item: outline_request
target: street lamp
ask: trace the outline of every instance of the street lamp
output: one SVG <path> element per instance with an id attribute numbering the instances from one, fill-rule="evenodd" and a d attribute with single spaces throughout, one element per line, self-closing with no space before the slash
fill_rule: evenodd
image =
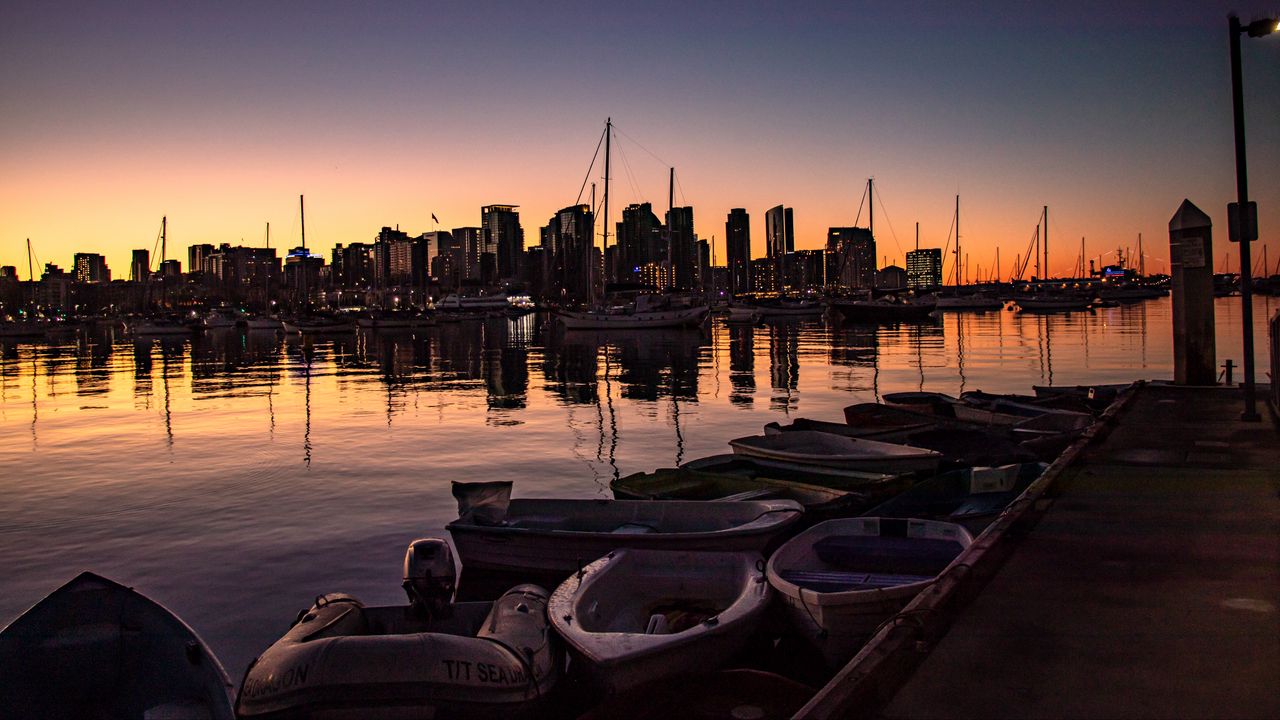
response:
<path id="1" fill-rule="evenodd" d="M 1239 239 L 1243 330 L 1244 376 L 1243 386 L 1245 406 L 1240 418 L 1245 421 L 1259 421 L 1260 417 L 1256 409 L 1253 331 L 1252 283 L 1251 273 L 1250 242 L 1257 238 L 1256 208 L 1248 202 L 1240 43 L 1240 35 L 1245 32 L 1251 37 L 1261 37 L 1280 30 L 1280 19 L 1272 18 L 1258 19 L 1243 27 L 1235 13 L 1228 17 L 1233 97 L 1236 171 L 1238 202 L 1232 213 L 1232 235 Z"/>

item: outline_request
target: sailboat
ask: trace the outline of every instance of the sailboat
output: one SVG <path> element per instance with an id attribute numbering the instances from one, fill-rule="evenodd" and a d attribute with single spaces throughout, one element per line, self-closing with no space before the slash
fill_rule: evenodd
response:
<path id="1" fill-rule="evenodd" d="M 957 260 L 955 266 L 955 285 L 953 291 L 940 293 L 936 297 L 936 310 L 965 311 L 979 311 L 998 310 L 1003 307 L 1003 302 L 997 297 L 991 294 L 982 292 L 961 294 L 962 278 L 959 271 L 960 245 L 960 198 L 957 194 L 954 218 L 956 247 L 955 251 Z"/>
<path id="2" fill-rule="evenodd" d="M 300 280 L 303 298 L 303 313 L 282 321 L 284 331 L 290 333 L 313 334 L 333 334 L 353 332 L 357 327 L 354 319 L 338 313 L 321 313 L 311 311 L 309 298 L 306 285 L 307 272 L 305 263 L 309 254 L 306 249 L 305 228 L 305 208 L 303 196 L 300 195 L 300 209 L 303 257 L 300 264 Z"/>
<path id="3" fill-rule="evenodd" d="M 666 295 L 639 295 L 633 301 L 612 304 L 598 301 L 589 309 L 580 311 L 560 310 L 555 314 L 567 330 L 650 329 L 700 326 L 711 310 L 705 302 L 694 302 Z M 605 150 L 604 243 L 607 249 L 612 123 L 610 117 L 606 124 L 604 140 Z M 594 250 L 594 238 L 587 252 Z M 592 294 L 595 295 L 595 284 L 591 282 Z"/>

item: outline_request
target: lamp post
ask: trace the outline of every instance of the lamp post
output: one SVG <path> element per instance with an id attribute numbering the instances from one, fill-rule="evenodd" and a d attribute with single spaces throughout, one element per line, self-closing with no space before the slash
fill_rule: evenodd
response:
<path id="1" fill-rule="evenodd" d="M 1275 18 L 1263 18 L 1243 27 L 1235 13 L 1229 16 L 1229 30 L 1233 99 L 1236 172 L 1238 203 L 1234 219 L 1233 235 L 1239 238 L 1243 334 L 1244 374 L 1243 387 L 1245 406 L 1240 418 L 1245 421 L 1259 421 L 1260 417 L 1256 409 L 1253 331 L 1252 289 L 1250 243 L 1256 236 L 1256 214 L 1250 212 L 1251 207 L 1248 201 L 1240 44 L 1240 35 L 1246 33 L 1251 37 L 1261 37 L 1280 30 L 1280 21 Z"/>

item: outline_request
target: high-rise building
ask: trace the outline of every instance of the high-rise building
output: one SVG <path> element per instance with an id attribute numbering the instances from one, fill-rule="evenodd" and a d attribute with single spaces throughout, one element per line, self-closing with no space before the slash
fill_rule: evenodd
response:
<path id="1" fill-rule="evenodd" d="M 158 274 L 163 278 L 178 278 L 182 276 L 180 260 L 175 259 L 162 260 L 158 267 Z"/>
<path id="2" fill-rule="evenodd" d="M 729 276 L 729 291 L 733 296 L 751 291 L 750 274 L 751 251 L 750 246 L 750 220 L 749 215 L 744 208 L 734 208 L 728 214 L 726 224 L 726 238 L 727 264 Z"/>
<path id="3" fill-rule="evenodd" d="M 519 277 L 524 250 L 524 234 L 515 205 L 491 205 L 481 207 L 482 228 L 485 251 L 495 253 L 498 278 L 504 280 L 513 280 Z"/>
<path id="4" fill-rule="evenodd" d="M 188 271 L 194 274 L 207 272 L 205 265 L 205 259 L 214 253 L 217 250 L 213 244 L 205 244 L 189 245 L 188 254 Z"/>
<path id="5" fill-rule="evenodd" d="M 132 256 L 130 274 L 130 280 L 134 282 L 143 282 L 147 281 L 150 275 L 149 249 L 136 249 L 132 251 Z"/>
<path id="6" fill-rule="evenodd" d="M 482 228 L 476 227 L 453 228 L 452 233 L 454 240 L 463 256 L 463 266 L 459 268 L 463 279 L 477 280 L 481 279 L 481 258 L 485 253 Z"/>
<path id="7" fill-rule="evenodd" d="M 907 286 L 912 289 L 929 289 L 941 286 L 942 282 L 942 250 L 937 248 L 927 248 L 907 251 L 906 258 Z"/>
<path id="8" fill-rule="evenodd" d="M 110 271 L 103 256 L 96 253 L 75 253 L 74 258 L 74 280 L 79 283 L 103 283 L 110 282 Z"/>
<path id="9" fill-rule="evenodd" d="M 641 268 L 650 264 L 667 262 L 667 246 L 661 222 L 653 212 L 650 203 L 628 205 L 622 212 L 622 221 L 616 224 L 617 236 L 617 280 L 622 281 L 636 281 L 641 279 Z"/>
<path id="10" fill-rule="evenodd" d="M 453 234 L 447 231 L 437 231 L 422 234 L 420 238 L 425 256 L 425 262 L 429 270 L 430 276 L 444 287 L 452 290 L 457 289 L 464 278 L 465 254 L 461 245 Z"/>
<path id="11" fill-rule="evenodd" d="M 827 243 L 828 262 L 827 283 L 847 289 L 868 289 L 874 287 L 876 266 L 875 257 L 875 242 L 869 229 L 854 227 L 831 227 L 828 232 Z"/>
<path id="12" fill-rule="evenodd" d="M 785 265 L 787 272 L 784 282 L 784 287 L 793 290 L 804 290 L 824 287 L 825 281 L 825 265 L 826 253 L 822 250 L 798 250 L 788 255 Z"/>
<path id="13" fill-rule="evenodd" d="M 332 254 L 333 267 L 331 277 L 333 284 L 339 288 L 368 290 L 374 287 L 376 276 L 376 259 L 375 246 L 367 243 L 352 243 L 344 247 L 341 243 L 336 245 Z M 300 257 L 295 250 L 290 253 L 290 258 Z M 295 259 L 294 264 L 302 261 Z"/>
<path id="14" fill-rule="evenodd" d="M 595 285 L 598 281 L 598 271 L 592 267 L 598 254 L 590 251 L 594 249 L 594 215 L 588 205 L 577 205 L 562 209 L 551 218 L 544 232 L 544 239 L 549 241 L 553 249 L 548 283 L 552 296 L 558 299 L 587 302 L 593 297 Z"/>
<path id="15" fill-rule="evenodd" d="M 698 283 L 697 269 L 698 265 L 693 210 L 691 206 L 672 208 L 667 214 L 667 224 L 672 284 L 672 290 L 695 290 Z"/>
<path id="16" fill-rule="evenodd" d="M 774 263 L 774 276 L 779 281 L 786 279 L 786 260 L 788 255 L 794 251 L 794 232 L 793 209 L 778 205 L 765 212 L 766 257 Z"/>

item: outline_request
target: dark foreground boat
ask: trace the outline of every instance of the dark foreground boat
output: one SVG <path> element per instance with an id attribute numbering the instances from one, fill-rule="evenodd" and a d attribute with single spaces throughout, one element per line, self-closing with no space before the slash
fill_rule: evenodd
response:
<path id="1" fill-rule="evenodd" d="M 868 516 L 943 520 L 961 525 L 972 534 L 976 536 L 1000 515 L 1006 507 L 1042 474 L 1047 465 L 1040 463 L 1024 463 L 995 467 L 977 467 L 944 473 L 919 483 L 900 495 L 885 502 L 868 511 Z"/>
<path id="2" fill-rule="evenodd" d="M 785 426 L 774 422 L 765 425 L 765 434 L 772 434 L 805 431 L 814 431 L 891 443 L 932 450 L 941 454 L 943 469 L 977 466 L 992 466 L 1036 461 L 1038 455 L 1008 437 L 1008 433 L 1003 433 L 987 428 L 934 427 L 868 430 L 847 425 L 800 418 Z"/>
<path id="3" fill-rule="evenodd" d="M 8 719 L 79 718 L 202 718 L 228 720 L 233 717 L 230 681 L 217 659 L 194 631 L 164 607 L 129 588 L 90 572 L 84 572 L 28 610 L 0 633 L 0 717 Z"/>

